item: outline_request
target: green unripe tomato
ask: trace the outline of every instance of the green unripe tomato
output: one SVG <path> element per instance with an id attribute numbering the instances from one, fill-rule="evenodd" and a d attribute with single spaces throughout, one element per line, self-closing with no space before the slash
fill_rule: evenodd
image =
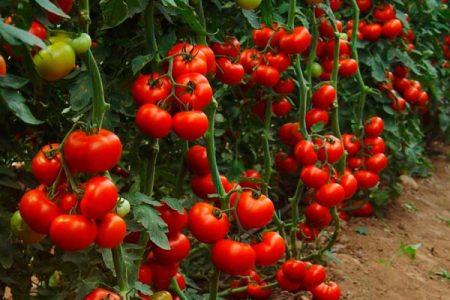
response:
<path id="1" fill-rule="evenodd" d="M 33 58 L 33 62 L 38 73 L 43 79 L 50 81 L 55 81 L 60 79 L 66 76 L 74 69 L 75 65 L 75 53 L 71 45 L 61 41 L 59 41 L 49 46 L 47 50 L 43 49 L 38 52 Z"/>
<path id="2" fill-rule="evenodd" d="M 46 235 L 37 233 L 35 232 L 31 229 L 29 227 L 24 221 L 21 216 L 19 211 L 17 211 L 11 216 L 10 223 L 10 228 L 12 233 L 17 237 L 27 244 L 33 244 L 38 243 L 43 239 L 44 239 Z"/>
<path id="3" fill-rule="evenodd" d="M 348 39 L 348 35 L 345 33 L 342 32 L 338 35 L 340 35 L 340 39 L 347 41 Z"/>
<path id="4" fill-rule="evenodd" d="M 313 62 L 311 66 L 311 74 L 313 78 L 319 78 L 323 72 L 322 67 L 319 63 L 315 62 Z"/>
<path id="5" fill-rule="evenodd" d="M 54 44 L 58 42 L 63 42 L 67 44 L 71 45 L 72 41 L 72 40 L 67 34 L 63 33 L 58 33 L 57 35 L 53 36 L 50 37 L 49 40 L 51 44 Z"/>
<path id="6" fill-rule="evenodd" d="M 259 7 L 262 1 L 263 0 L 236 0 L 236 4 L 241 8 L 247 10 L 253 10 Z"/>
<path id="7" fill-rule="evenodd" d="M 165 291 L 159 291 L 161 292 L 157 292 L 151 296 L 151 300 L 171 300 L 173 299 L 170 293 L 171 292 Z"/>
<path id="8" fill-rule="evenodd" d="M 129 201 L 123 198 L 119 198 L 118 204 L 117 204 L 116 208 L 116 212 L 119 216 L 123 218 L 124 217 L 129 213 L 131 209 Z"/>
<path id="9" fill-rule="evenodd" d="M 77 54 L 83 54 L 87 52 L 91 47 L 92 43 L 91 37 L 87 34 L 86 33 L 82 33 L 80 36 L 72 40 L 72 46 L 74 50 Z"/>

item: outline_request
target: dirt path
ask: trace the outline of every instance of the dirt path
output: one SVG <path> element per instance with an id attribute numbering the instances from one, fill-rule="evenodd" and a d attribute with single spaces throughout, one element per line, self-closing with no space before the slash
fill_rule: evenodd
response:
<path id="1" fill-rule="evenodd" d="M 447 158 L 443 155 L 433 158 L 434 169 L 433 176 L 427 179 L 417 181 L 419 188 L 414 190 L 411 184 L 404 186 L 404 194 L 387 209 L 384 219 L 353 219 L 343 227 L 343 231 L 335 247 L 336 255 L 341 262 L 332 264 L 331 277 L 340 284 L 343 292 L 342 299 L 387 300 L 419 300 L 450 299 L 450 279 L 435 274 L 444 271 L 450 272 L 450 162 L 447 149 Z M 400 250 L 400 244 L 409 245 L 420 243 L 421 247 L 416 252 L 416 259 L 411 259 Z M 355 231 L 367 228 L 367 235 L 361 235 Z"/>

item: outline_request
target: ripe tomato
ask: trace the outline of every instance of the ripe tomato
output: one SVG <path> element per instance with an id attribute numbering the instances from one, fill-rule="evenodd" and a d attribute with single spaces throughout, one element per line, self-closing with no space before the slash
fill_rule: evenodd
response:
<path id="1" fill-rule="evenodd" d="M 6 62 L 5 61 L 2 55 L 0 53 L 0 76 L 5 76 L 7 72 Z"/>
<path id="2" fill-rule="evenodd" d="M 301 172 L 300 177 L 303 183 L 307 186 L 311 188 L 319 189 L 319 188 L 327 183 L 329 178 L 329 172 L 327 168 L 319 168 L 314 165 L 310 165 L 303 167 L 303 168 Z"/>
<path id="3" fill-rule="evenodd" d="M 312 97 L 312 102 L 313 104 L 316 108 L 326 110 L 333 103 L 336 98 L 336 91 L 334 87 L 330 84 L 325 84 L 315 91 Z"/>
<path id="4" fill-rule="evenodd" d="M 264 299 L 265 299 L 269 298 L 272 292 L 273 291 L 269 288 L 263 288 L 268 284 L 264 282 L 262 282 L 258 284 L 254 283 L 248 284 L 247 289 L 248 293 L 253 300 Z"/>
<path id="5" fill-rule="evenodd" d="M 382 28 L 382 32 L 383 36 L 384 37 L 388 39 L 394 39 L 401 35 L 403 28 L 403 26 L 400 20 L 396 19 L 391 19 L 384 24 Z"/>
<path id="6" fill-rule="evenodd" d="M 38 243 L 45 238 L 46 234 L 41 234 L 34 231 L 25 223 L 21 215 L 20 216 L 20 211 L 16 211 L 11 217 L 10 222 L 10 227 L 12 234 L 21 239 L 24 243 L 29 244 L 33 244 Z"/>
<path id="7" fill-rule="evenodd" d="M 368 171 L 374 172 L 375 173 L 379 173 L 385 169 L 387 167 L 388 161 L 387 157 L 382 153 L 377 153 L 365 160 L 365 165 Z"/>
<path id="8" fill-rule="evenodd" d="M 409 69 L 406 67 L 400 64 L 401 65 L 396 65 L 394 69 L 393 74 L 394 74 L 396 78 L 403 78 L 407 77 L 409 73 Z"/>
<path id="9" fill-rule="evenodd" d="M 227 214 L 223 212 L 219 209 L 208 203 L 202 202 L 198 202 L 189 210 L 188 227 L 193 236 L 202 243 L 212 244 L 225 238 L 228 233 L 230 225 Z"/>
<path id="10" fill-rule="evenodd" d="M 97 288 L 92 291 L 86 296 L 85 296 L 84 300 L 121 300 L 121 297 L 117 294 L 108 290 L 106 290 L 101 288 Z"/>
<path id="11" fill-rule="evenodd" d="M 332 219 L 331 213 L 330 213 L 328 208 L 321 205 L 315 202 L 306 207 L 305 211 L 305 215 L 307 220 L 309 224 L 320 229 L 326 227 L 331 223 Z"/>
<path id="12" fill-rule="evenodd" d="M 374 137 L 372 138 L 365 138 L 363 142 L 364 146 L 368 148 L 368 153 L 374 155 L 372 154 L 383 153 L 385 152 L 385 143 L 382 137 Z"/>
<path id="13" fill-rule="evenodd" d="M 410 81 L 406 78 L 395 78 L 394 83 L 394 88 L 399 92 L 403 92 L 411 86 L 411 85 Z"/>
<path id="14" fill-rule="evenodd" d="M 343 187 L 339 184 L 337 183 L 328 183 L 319 188 L 315 193 L 314 197 L 315 195 L 316 202 L 323 206 L 328 207 L 337 206 L 335 205 L 341 204 L 345 197 L 345 191 Z"/>
<path id="15" fill-rule="evenodd" d="M 340 38 L 339 43 L 339 58 L 346 58 L 350 57 L 351 53 L 351 49 L 348 41 Z M 334 52 L 335 42 L 334 40 L 330 40 L 325 44 L 324 49 L 324 53 L 328 58 L 333 59 L 334 59 Z"/>
<path id="16" fill-rule="evenodd" d="M 277 282 L 279 287 L 283 290 L 290 291 L 288 292 L 293 292 L 300 289 L 302 286 L 302 282 L 300 281 L 293 281 L 288 278 L 287 278 L 282 269 L 281 267 L 280 269 L 278 269 L 275 275 L 275 279 Z"/>
<path id="17" fill-rule="evenodd" d="M 232 63 L 228 58 L 221 57 L 216 60 L 218 70 L 216 74 L 216 79 L 221 82 L 230 85 L 238 85 L 241 81 L 245 73 L 244 68 L 241 64 L 237 63 Z"/>
<path id="18" fill-rule="evenodd" d="M 149 103 L 156 104 L 161 101 L 168 97 L 172 89 L 172 85 L 168 77 L 161 77 L 159 73 L 153 73 L 148 75 L 140 74 L 134 82 L 131 89 L 131 93 L 133 98 L 138 105 Z"/>
<path id="19" fill-rule="evenodd" d="M 176 82 L 177 86 L 175 89 L 175 94 L 177 98 L 181 101 L 180 105 L 184 105 L 189 108 L 197 110 L 201 110 L 208 106 L 211 101 L 213 95 L 213 91 L 207 78 L 199 73 L 185 73 L 176 78 Z"/>
<path id="20" fill-rule="evenodd" d="M 185 111 L 176 113 L 173 119 L 173 130 L 177 136 L 179 136 L 181 139 L 190 141 L 195 140 L 203 136 L 207 132 L 209 122 L 207 117 L 205 113 L 201 111 L 196 110 L 194 111 Z"/>
<path id="21" fill-rule="evenodd" d="M 382 33 L 382 27 L 380 24 L 376 23 L 370 23 L 372 24 L 367 24 L 360 28 L 360 30 L 363 35 L 364 39 L 369 41 L 373 42 L 377 41 L 380 37 Z"/>
<path id="22" fill-rule="evenodd" d="M 283 258 L 286 250 L 285 242 L 281 235 L 273 231 L 269 231 L 262 234 L 262 240 L 260 243 L 252 244 L 254 250 L 256 255 L 256 265 L 264 266 L 268 266 L 276 264 L 279 260 Z"/>
<path id="23" fill-rule="evenodd" d="M 271 66 L 264 65 L 260 65 L 255 68 L 255 69 L 252 75 L 252 79 L 255 83 L 255 84 L 267 87 L 274 87 L 277 83 L 279 81 L 280 75 L 279 71 L 275 68 Z"/>
<path id="24" fill-rule="evenodd" d="M 75 131 L 70 134 L 67 139 L 63 149 L 65 159 L 71 169 L 87 173 L 93 173 L 102 172 L 112 168 L 119 162 L 122 151 L 122 145 L 117 135 L 105 129 L 100 129 L 97 133 L 91 134 L 81 131 Z"/>
<path id="25" fill-rule="evenodd" d="M 31 23 L 30 29 L 29 27 L 28 32 L 34 35 L 42 40 L 46 40 L 48 36 L 47 30 L 39 21 L 35 20 Z M 6 24 L 6 19 L 5 22 Z"/>
<path id="26" fill-rule="evenodd" d="M 319 230 L 316 228 L 311 227 L 306 224 L 302 223 L 300 223 L 298 227 L 299 227 L 299 229 L 296 234 L 298 239 L 304 241 L 315 241 L 319 234 Z"/>
<path id="27" fill-rule="evenodd" d="M 244 178 L 240 180 L 239 185 L 242 187 L 251 188 L 257 190 L 261 189 L 262 183 L 260 182 L 254 182 L 250 180 L 245 180 L 248 179 L 255 179 L 262 180 L 262 176 L 258 171 L 253 169 L 249 169 L 244 172 L 241 177 Z"/>
<path id="28" fill-rule="evenodd" d="M 252 73 L 254 69 L 257 65 L 261 64 L 263 60 L 263 56 L 259 50 L 255 49 L 245 49 L 245 51 L 244 49 L 240 55 L 239 62 L 242 66 L 243 66 L 246 73 Z"/>
<path id="29" fill-rule="evenodd" d="M 61 214 L 61 212 L 58 206 L 50 200 L 44 192 L 38 189 L 34 189 L 25 193 L 22 197 L 19 203 L 19 208 L 20 214 L 23 219 L 28 226 L 34 231 L 38 233 L 45 234 L 49 233 L 50 226 L 53 220 Z"/>
<path id="30" fill-rule="evenodd" d="M 361 144 L 359 140 L 355 135 L 351 134 L 344 134 L 342 135 L 342 139 L 344 146 L 344 148 L 347 152 L 349 156 L 353 156 L 357 154 L 359 152 Z"/>
<path id="31" fill-rule="evenodd" d="M 406 105 L 406 101 L 402 98 L 398 97 L 398 98 L 392 100 L 392 102 L 391 106 L 395 111 L 399 111 L 400 112 L 404 110 Z"/>
<path id="32" fill-rule="evenodd" d="M 419 89 L 416 87 L 412 86 L 404 90 L 403 97 L 404 95 L 404 99 L 410 103 L 414 103 L 418 100 L 419 100 L 421 93 L 420 89 Z"/>
<path id="33" fill-rule="evenodd" d="M 314 264 L 312 265 L 307 265 L 306 271 L 304 275 L 303 282 L 307 289 L 310 289 L 324 282 L 326 278 L 326 274 L 325 269 L 322 265 Z"/>
<path id="34" fill-rule="evenodd" d="M 216 67 L 215 56 L 213 50 L 209 47 L 205 45 L 202 45 L 198 44 L 200 45 L 195 45 L 194 48 L 199 50 L 204 54 L 206 63 L 207 65 L 207 74 L 215 74 L 216 72 Z"/>
<path id="35" fill-rule="evenodd" d="M 329 20 L 323 18 L 319 25 L 319 30 L 322 37 L 327 37 L 325 38 L 333 39 L 334 37 L 334 30 Z M 339 32 L 342 32 L 342 27 L 343 29 L 342 22 L 338 20 L 336 22 L 337 28 Z"/>
<path id="36" fill-rule="evenodd" d="M 420 96 L 416 103 L 415 104 L 420 107 L 424 106 L 428 103 L 429 97 L 427 92 L 426 91 L 422 91 L 424 92 L 421 92 Z"/>
<path id="37" fill-rule="evenodd" d="M 291 109 L 291 105 L 289 101 L 285 98 L 282 98 L 282 99 L 275 101 L 272 104 L 272 110 L 275 115 L 279 117 L 285 116 L 289 113 Z"/>
<path id="38" fill-rule="evenodd" d="M 268 51 L 265 56 L 267 63 L 271 66 L 275 68 L 280 72 L 284 71 L 291 65 L 291 61 L 290 57 L 286 54 L 282 52 L 275 53 L 270 51 Z"/>
<path id="39" fill-rule="evenodd" d="M 61 154 L 58 150 L 59 144 L 50 144 L 41 148 L 35 156 L 32 161 L 32 172 L 35 178 L 42 184 L 49 186 L 53 184 L 61 170 Z"/>
<path id="40" fill-rule="evenodd" d="M 339 139 L 330 135 L 326 135 L 324 141 L 317 139 L 314 143 L 319 147 L 318 154 L 318 158 L 323 162 L 328 161 L 328 163 L 334 163 L 340 160 L 340 159 L 344 153 L 344 147 Z"/>
<path id="41" fill-rule="evenodd" d="M 300 26 L 294 28 L 291 34 L 285 34 L 279 39 L 279 44 L 281 51 L 287 54 L 300 54 L 310 47 L 312 39 L 312 37 L 307 28 Z"/>
<path id="42" fill-rule="evenodd" d="M 353 216 L 358 217 L 369 217 L 373 215 L 374 210 L 373 205 L 369 202 L 367 202 L 361 205 L 362 200 L 358 200 L 354 202 L 352 206 L 354 209 L 349 213 Z"/>
<path id="43" fill-rule="evenodd" d="M 302 140 L 296 144 L 293 151 L 295 157 L 298 162 L 304 166 L 307 166 L 312 165 L 316 163 L 318 159 L 317 153 L 316 153 L 314 144 L 310 141 L 306 140 Z"/>
<path id="44" fill-rule="evenodd" d="M 263 0 L 235 0 L 237 5 L 241 8 L 244 9 L 249 10 L 253 10 L 257 8 L 258 8 L 262 1 Z"/>
<path id="45" fill-rule="evenodd" d="M 52 221 L 50 229 L 50 237 L 56 246 L 66 251 L 77 251 L 82 250 L 90 246 L 95 241 L 97 233 L 97 227 L 94 221 L 87 218 L 81 215 L 60 215 Z"/>
<path id="46" fill-rule="evenodd" d="M 339 287 L 336 283 L 332 281 L 327 281 L 329 282 L 324 282 L 310 289 L 310 290 L 313 295 L 313 299 L 316 300 L 337 300 L 341 299 L 341 291 Z"/>
<path id="47" fill-rule="evenodd" d="M 289 259 L 282 264 L 281 268 L 283 272 L 283 275 L 289 280 L 295 282 L 301 282 L 303 279 L 306 272 L 306 264 L 305 262 L 294 259 Z"/>
<path id="48" fill-rule="evenodd" d="M 287 95 L 293 92 L 295 87 L 295 84 L 292 78 L 280 78 L 276 85 L 273 88 L 274 91 L 279 94 Z"/>
<path id="49" fill-rule="evenodd" d="M 388 21 L 394 18 L 395 18 L 395 10 L 393 6 L 391 4 L 387 3 L 383 3 L 375 7 L 373 14 L 376 19 L 383 22 Z"/>
<path id="50" fill-rule="evenodd" d="M 384 122 L 382 118 L 376 116 L 366 120 L 364 127 L 364 131 L 367 137 L 378 137 L 383 132 L 384 128 Z"/>
<path id="51" fill-rule="evenodd" d="M 54 198 L 54 200 L 58 205 L 60 208 L 62 213 L 65 214 L 70 214 L 70 213 L 76 206 L 78 201 L 77 196 L 75 193 L 63 192 L 62 195 L 57 195 L 56 198 L 57 198 L 56 202 Z"/>
<path id="52" fill-rule="evenodd" d="M 236 38 L 228 36 L 223 43 L 215 42 L 211 44 L 211 49 L 214 51 L 215 55 L 222 56 L 228 56 L 232 58 L 236 58 L 239 54 L 240 50 L 240 46 L 241 47 L 239 42 Z"/>
<path id="53" fill-rule="evenodd" d="M 153 278 L 158 278 L 159 280 L 164 279 L 169 279 L 176 275 L 179 269 L 179 263 L 167 264 L 162 264 L 156 261 L 154 257 L 153 258 L 149 258 L 149 260 L 148 264 L 150 267 L 152 272 Z M 151 255 L 153 254 L 152 252 Z"/>
<path id="54" fill-rule="evenodd" d="M 363 160 L 361 158 L 357 157 L 348 157 L 347 160 L 347 166 L 348 164 L 349 168 L 356 169 L 360 168 L 362 166 L 363 162 Z"/>
<path id="55" fill-rule="evenodd" d="M 139 281 L 144 284 L 150 284 L 153 280 L 153 275 L 152 270 L 150 266 L 146 264 L 141 264 L 139 269 L 138 278 Z"/>
<path id="56" fill-rule="evenodd" d="M 163 279 L 156 278 L 154 282 L 154 287 L 155 285 L 156 290 L 160 291 L 169 289 L 170 284 L 171 282 L 171 278 L 161 278 Z M 186 281 L 184 277 L 181 273 L 177 273 L 175 276 L 175 278 L 180 289 L 183 290 L 186 288 Z"/>
<path id="57" fill-rule="evenodd" d="M 97 236 L 95 242 L 99 247 L 106 248 L 114 248 L 121 244 L 126 234 L 126 223 L 121 217 L 114 213 L 107 213 L 104 217 L 98 227 Z"/>
<path id="58" fill-rule="evenodd" d="M 268 27 L 264 24 L 263 23 L 261 29 L 257 29 L 253 30 L 252 35 L 253 41 L 255 45 L 259 48 L 265 48 L 269 41 L 271 36 L 275 33 L 273 29 Z"/>
<path id="59" fill-rule="evenodd" d="M 164 202 L 163 205 L 156 207 L 160 215 L 163 220 L 168 226 L 168 230 L 167 236 L 171 237 L 182 231 L 186 226 L 188 222 L 188 215 L 185 209 L 180 214 L 178 211 L 171 208 Z"/>
<path id="60" fill-rule="evenodd" d="M 138 128 L 142 132 L 149 137 L 154 139 L 159 138 L 163 138 L 170 134 L 172 127 L 172 118 L 170 114 L 165 110 L 151 103 L 148 103 L 141 106 L 136 113 L 136 117 L 135 121 Z"/>
<path id="61" fill-rule="evenodd" d="M 255 252 L 251 246 L 247 244 L 227 239 L 218 241 L 212 248 L 211 253 L 212 262 L 218 270 L 233 276 L 242 275 L 246 275 L 254 268 L 256 260 L 256 256 Z"/>
<path id="62" fill-rule="evenodd" d="M 316 124 L 322 123 L 324 128 L 325 127 L 326 127 L 329 121 L 329 116 L 327 111 L 321 109 L 313 108 L 306 113 L 306 126 L 308 131 L 310 131 L 312 127 Z"/>
<path id="63" fill-rule="evenodd" d="M 89 218 L 97 219 L 101 219 L 109 212 L 115 208 L 118 198 L 118 193 L 116 185 L 112 181 L 106 177 L 102 176 L 97 176 L 92 178 L 87 182 L 83 197 L 80 203 L 80 209 L 83 215 Z"/>
<path id="64" fill-rule="evenodd" d="M 214 184 L 212 180 L 212 175 L 210 174 L 199 176 L 194 176 L 191 181 L 191 187 L 194 194 L 198 197 L 204 199 L 217 200 L 217 198 L 209 198 L 208 195 L 217 194 L 217 191 Z M 233 186 L 224 175 L 220 175 L 220 179 L 224 188 L 226 192 L 230 191 L 233 187 Z"/>
<path id="65" fill-rule="evenodd" d="M 58 5 L 64 13 L 69 14 L 73 6 L 73 0 L 57 0 L 57 3 Z M 47 12 L 47 17 L 49 21 L 53 24 L 55 24 L 61 21 L 62 17 L 50 12 Z"/>
<path id="66" fill-rule="evenodd" d="M 343 188 L 344 188 L 345 192 L 345 199 L 349 199 L 357 192 L 358 184 L 356 179 L 354 175 L 349 172 L 347 173 L 345 173 L 340 179 L 340 183 Z"/>
<path id="67" fill-rule="evenodd" d="M 206 75 L 208 70 L 207 66 L 206 57 L 204 53 L 197 48 L 195 48 L 191 45 L 187 46 L 190 48 L 189 53 L 180 53 L 173 57 L 173 63 L 172 74 L 174 78 L 176 78 L 184 74 L 196 73 Z"/>
<path id="68" fill-rule="evenodd" d="M 254 196 L 251 191 L 244 191 L 239 195 L 238 203 L 236 209 L 237 216 L 242 227 L 246 229 L 259 228 L 264 227 L 272 221 L 273 216 L 275 212 L 275 208 L 273 202 L 269 198 L 264 195 Z"/>
<path id="69" fill-rule="evenodd" d="M 379 176 L 375 173 L 370 171 L 362 170 L 358 170 L 360 171 L 355 172 L 355 178 L 357 179 L 358 185 L 361 189 L 369 189 L 374 187 L 378 184 L 379 180 Z"/>
<path id="70" fill-rule="evenodd" d="M 370 0 L 357 0 L 357 5 L 361 13 L 366 13 L 370 11 L 372 7 L 372 1 Z"/>
<path id="71" fill-rule="evenodd" d="M 207 154 L 207 150 L 204 146 L 198 145 L 193 145 L 188 151 L 186 156 L 187 166 L 189 170 L 193 173 L 197 175 L 207 175 L 210 171 L 208 159 Z"/>
<path id="72" fill-rule="evenodd" d="M 290 156 L 283 152 L 280 152 L 275 155 L 275 164 L 277 169 L 282 173 L 293 173 L 297 170 L 298 166 L 297 162 L 294 157 Z"/>
<path id="73" fill-rule="evenodd" d="M 278 132 L 279 137 L 282 143 L 289 146 L 289 145 L 293 145 L 300 141 L 304 139 L 299 131 L 299 123 L 284 123 L 280 128 Z"/>
<path id="74" fill-rule="evenodd" d="M 357 73 L 358 69 L 358 65 L 357 61 L 351 58 L 346 58 L 348 59 L 343 59 L 339 61 L 339 68 L 338 72 L 340 76 L 345 77 L 349 77 L 353 76 Z"/>
<path id="75" fill-rule="evenodd" d="M 189 240 L 185 235 L 181 233 L 177 233 L 177 234 L 169 238 L 169 243 L 170 249 L 166 250 L 161 248 L 156 245 L 154 245 L 153 249 L 153 253 L 155 258 L 159 263 L 164 264 L 171 264 L 179 262 L 187 256 L 190 250 L 190 244 Z"/>

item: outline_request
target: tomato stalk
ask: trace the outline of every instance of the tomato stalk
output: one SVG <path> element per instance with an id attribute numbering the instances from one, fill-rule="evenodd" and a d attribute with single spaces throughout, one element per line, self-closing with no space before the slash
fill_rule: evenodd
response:
<path id="1" fill-rule="evenodd" d="M 189 299 L 183 292 L 180 288 L 176 279 L 176 277 L 172 277 L 170 287 L 178 296 L 181 300 L 189 300 Z"/>
<path id="2" fill-rule="evenodd" d="M 218 296 L 218 291 L 220 275 L 220 271 L 219 270 L 215 268 L 214 271 L 214 272 L 210 277 L 209 296 L 209 300 L 216 300 Z"/>
<path id="3" fill-rule="evenodd" d="M 156 65 L 159 64 L 160 60 L 156 38 L 155 31 L 154 12 L 155 4 L 155 0 L 150 0 L 146 8 L 145 13 L 144 21 L 145 25 L 145 29 L 146 45 L 149 53 L 154 55 L 154 60 L 155 58 Z"/>
<path id="4" fill-rule="evenodd" d="M 219 297 L 225 297 L 230 296 L 234 294 L 241 293 L 247 291 L 248 287 L 247 285 L 244 286 L 225 290 L 219 293 L 218 294 Z M 269 289 L 277 286 L 279 284 L 276 282 L 271 282 L 266 285 L 262 286 L 261 287 L 262 290 Z"/>
<path id="5" fill-rule="evenodd" d="M 120 294 L 123 299 L 128 299 L 128 288 L 127 275 L 124 263 L 123 255 L 121 246 L 116 247 L 111 249 L 115 272 L 116 270 L 116 275 L 119 281 L 118 284 L 119 284 Z"/>
<path id="6" fill-rule="evenodd" d="M 184 142 L 183 141 L 183 145 L 182 149 L 180 166 L 177 174 L 175 186 L 174 195 L 176 198 L 180 197 L 183 191 L 183 181 L 186 175 L 187 171 L 187 165 L 185 157 L 187 152 L 189 149 L 189 142 L 188 141 Z"/>
<path id="7" fill-rule="evenodd" d="M 203 6 L 203 0 L 195 0 L 195 10 L 197 14 L 198 18 L 199 21 L 205 31 L 206 31 L 206 24 Z M 198 43 L 203 45 L 207 45 L 206 35 L 202 34 L 199 34 L 197 37 L 197 41 Z"/>
<path id="8" fill-rule="evenodd" d="M 307 95 L 307 107 L 312 95 L 312 67 L 314 62 L 316 58 L 316 54 L 318 43 L 318 36 L 319 38 L 318 29 L 318 23 L 315 15 L 313 9 L 312 12 L 312 37 L 313 37 L 309 55 L 307 60 L 306 73 L 306 79 L 310 86 L 309 87 Z"/>
<path id="9" fill-rule="evenodd" d="M 263 179 L 264 181 L 262 191 L 264 195 L 268 196 L 269 183 L 270 181 L 272 170 L 272 163 L 269 143 L 270 131 L 272 112 L 271 107 L 272 109 L 272 99 L 270 96 L 266 101 L 264 125 L 263 141 L 264 145 L 263 152 L 264 150 L 264 175 Z"/>
<path id="10" fill-rule="evenodd" d="M 157 157 L 159 152 L 159 140 L 157 139 L 151 139 L 150 142 L 150 157 L 149 155 L 147 166 L 146 173 L 143 190 L 144 193 L 149 196 L 152 196 L 154 184 L 155 173 Z"/>
<path id="11" fill-rule="evenodd" d="M 295 18 L 296 0 L 289 0 L 289 5 L 288 16 L 287 25 L 291 30 L 294 26 L 295 20 Z"/>

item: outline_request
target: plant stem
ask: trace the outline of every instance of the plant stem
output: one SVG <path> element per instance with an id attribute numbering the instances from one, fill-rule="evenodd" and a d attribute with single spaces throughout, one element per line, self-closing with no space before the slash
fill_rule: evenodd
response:
<path id="1" fill-rule="evenodd" d="M 172 277 L 170 286 L 173 291 L 177 294 L 180 299 L 185 300 L 189 300 L 189 299 L 183 292 L 180 288 L 176 279 L 176 277 Z"/>
<path id="2" fill-rule="evenodd" d="M 307 101 L 307 97 L 308 89 L 305 78 L 304 78 L 302 69 L 301 64 L 301 56 L 297 54 L 296 58 L 296 62 L 295 69 L 297 78 L 300 84 L 299 91 L 300 100 L 299 101 L 298 115 L 299 125 L 299 130 L 302 135 L 304 139 L 310 140 L 310 136 L 306 129 L 306 119 Z"/>
<path id="3" fill-rule="evenodd" d="M 151 139 L 150 142 L 150 155 L 148 161 L 146 176 L 146 181 L 144 187 L 144 193 L 149 196 L 152 196 L 154 184 L 155 173 L 157 157 L 159 152 L 159 140 L 157 139 Z"/>
<path id="4" fill-rule="evenodd" d="M 219 293 L 218 294 L 219 297 L 226 297 L 235 294 L 247 291 L 247 284 L 246 286 L 230 289 L 228 289 Z M 276 282 L 272 282 L 266 285 L 262 286 L 261 285 L 261 289 L 266 290 L 264 289 L 269 289 L 273 287 L 275 287 L 279 284 Z"/>
<path id="5" fill-rule="evenodd" d="M 289 8 L 288 15 L 287 26 L 291 29 L 293 29 L 295 21 L 295 14 L 296 4 L 296 0 L 289 0 Z"/>
<path id="6" fill-rule="evenodd" d="M 154 59 L 155 64 L 154 66 L 158 65 L 160 61 L 160 59 L 158 51 L 158 47 L 156 39 L 155 31 L 154 12 L 155 4 L 155 0 L 149 0 L 147 7 L 146 6 L 144 21 L 145 26 L 145 30 L 146 46 L 149 53 L 154 55 L 155 61 Z"/>
<path id="7" fill-rule="evenodd" d="M 176 180 L 174 194 L 175 198 L 177 198 L 181 196 L 183 191 L 183 181 L 187 172 L 187 165 L 185 156 L 189 148 L 189 142 L 187 141 L 183 143 L 180 166 L 178 171 Z"/>
<path id="8" fill-rule="evenodd" d="M 203 0 L 195 0 L 195 9 L 198 16 L 198 20 L 202 26 L 205 30 L 206 32 L 206 24 L 203 7 Z M 198 43 L 203 45 L 207 45 L 206 35 L 202 34 L 199 34 L 197 37 L 197 41 Z"/>
<path id="9" fill-rule="evenodd" d="M 103 85 L 102 80 L 98 66 L 94 57 L 90 49 L 86 54 L 86 56 L 88 63 L 88 68 L 90 72 L 91 79 L 93 87 L 93 96 L 92 119 L 92 124 L 97 128 L 101 128 L 102 126 L 104 115 L 106 111 L 109 107 L 109 104 L 105 101 Z"/>
<path id="10" fill-rule="evenodd" d="M 272 98 L 270 97 L 266 101 L 265 115 L 264 124 L 264 131 L 263 136 L 264 150 L 263 148 L 264 154 L 264 181 L 262 189 L 262 193 L 268 197 L 268 191 L 272 170 L 272 164 L 270 148 L 269 141 L 272 112 L 271 107 L 272 109 Z"/>
<path id="11" fill-rule="evenodd" d="M 209 296 L 209 300 L 216 300 L 218 296 L 218 288 L 220 276 L 220 271 L 217 269 L 215 269 L 214 272 L 210 278 Z"/>
<path id="12" fill-rule="evenodd" d="M 299 217 L 299 210 L 298 205 L 301 199 L 302 194 L 303 190 L 303 185 L 300 179 L 299 181 L 294 195 L 290 200 L 290 204 L 292 212 L 292 222 L 293 226 L 291 227 L 290 234 L 290 244 L 291 254 L 293 258 L 296 258 L 298 254 L 296 243 L 297 239 L 296 240 L 297 225 Z"/>
<path id="13" fill-rule="evenodd" d="M 307 95 L 307 107 L 309 102 L 309 101 L 312 96 L 312 67 L 314 62 L 316 58 L 316 54 L 318 43 L 318 36 L 319 38 L 318 29 L 318 25 L 316 17 L 313 8 L 312 11 L 312 29 L 313 27 L 312 34 L 313 38 L 312 43 L 307 61 L 306 74 L 307 82 L 309 83 L 309 87 Z"/>
<path id="14" fill-rule="evenodd" d="M 111 249 L 113 260 L 114 266 L 118 280 L 119 287 L 120 291 L 120 294 L 123 299 L 128 299 L 128 287 L 127 276 L 124 264 L 123 255 L 121 246 L 116 247 Z"/>

